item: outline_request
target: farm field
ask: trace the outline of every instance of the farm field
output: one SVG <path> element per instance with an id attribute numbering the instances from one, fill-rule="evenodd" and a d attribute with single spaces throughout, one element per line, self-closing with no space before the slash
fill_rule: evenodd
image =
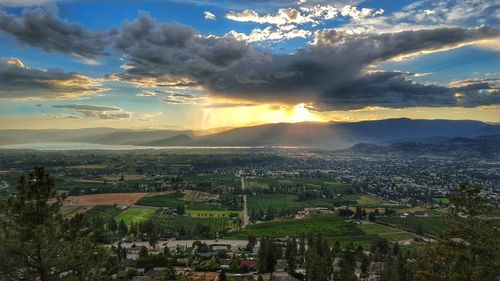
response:
<path id="1" fill-rule="evenodd" d="M 203 201 L 201 199 L 208 200 L 208 199 L 212 200 L 214 196 L 203 192 L 189 191 L 184 192 L 186 193 L 176 192 L 172 193 L 154 194 L 148 194 L 139 200 L 136 204 L 142 206 L 165 207 L 176 208 L 179 206 L 184 206 L 186 210 L 207 211 L 226 211 L 225 208 L 218 203 L 213 201 Z M 188 198 L 195 199 L 192 201 L 185 200 Z M 214 195 L 217 197 L 219 195 Z"/>
<path id="2" fill-rule="evenodd" d="M 104 194 L 99 194 L 76 196 L 70 196 L 65 199 L 65 204 L 72 205 L 111 205 L 115 204 L 120 205 L 132 205 L 141 198 L 147 194 L 145 193 L 108 193 Z"/>
<path id="3" fill-rule="evenodd" d="M 369 235 L 371 234 L 375 234 L 381 237 L 391 241 L 399 241 L 412 239 L 417 236 L 415 235 L 399 229 L 384 225 L 373 223 L 365 223 L 357 226 L 364 232 Z"/>
<path id="4" fill-rule="evenodd" d="M 382 208 L 388 207 L 393 208 L 400 208 L 404 207 L 379 197 L 368 194 L 354 194 L 350 195 L 344 196 L 344 199 L 349 200 L 356 201 L 358 206 L 369 209 Z"/>
<path id="5" fill-rule="evenodd" d="M 159 207 L 170 207 L 175 208 L 186 203 L 182 198 L 184 194 L 180 192 L 175 192 L 173 193 L 161 193 L 163 194 L 150 193 L 141 198 L 137 201 L 136 205 L 148 206 Z"/>
<path id="6" fill-rule="evenodd" d="M 98 205 L 85 212 L 85 217 L 90 218 L 92 218 L 98 216 L 104 220 L 106 222 L 120 214 L 124 210 L 112 205 Z"/>
<path id="7" fill-rule="evenodd" d="M 228 211 L 222 210 L 224 211 L 218 210 L 192 210 L 188 209 L 185 213 L 192 217 L 209 218 L 213 217 L 216 218 L 221 217 L 226 218 L 230 217 L 231 214 L 236 214 L 240 217 L 242 217 L 242 211 Z"/>
<path id="8" fill-rule="evenodd" d="M 124 211 L 114 218 L 118 222 L 122 220 L 122 218 L 125 222 L 125 223 L 129 224 L 132 222 L 139 222 L 144 221 L 152 217 L 158 209 L 159 208 L 151 207 L 137 206 L 133 206 Z"/>
<path id="9" fill-rule="evenodd" d="M 253 224 L 244 229 L 235 232 L 228 235 L 232 239 L 243 239 L 251 234 L 259 237 L 263 236 L 278 237 L 297 237 L 303 234 L 312 233 L 321 233 L 324 237 L 347 236 L 361 236 L 365 234 L 353 224 L 345 222 L 343 218 L 336 215 L 315 215 L 302 219 L 293 219 L 278 221 L 267 222 L 259 224 Z"/>
<path id="10" fill-rule="evenodd" d="M 86 206 L 68 205 L 63 205 L 61 208 L 61 210 L 62 214 L 66 217 L 72 217 L 78 213 L 84 213 L 93 208 L 93 206 L 91 205 Z"/>
<path id="11" fill-rule="evenodd" d="M 225 231 L 233 227 L 238 227 L 232 224 L 228 218 L 221 217 L 203 218 L 194 217 L 188 216 L 168 215 L 158 212 L 154 214 L 154 220 L 158 222 L 161 226 L 170 230 L 180 233 L 181 236 L 187 235 L 191 237 L 210 237 L 215 238 L 215 233 Z"/>
<path id="12" fill-rule="evenodd" d="M 307 205 L 303 202 L 297 202 L 297 196 L 288 194 L 261 194 L 253 196 L 247 196 L 249 214 L 261 212 L 267 213 L 269 209 L 277 210 L 284 209 L 290 209 L 296 211 L 304 209 Z"/>
<path id="13" fill-rule="evenodd" d="M 422 227 L 423 234 L 426 234 L 436 236 L 442 233 L 445 227 L 443 218 L 439 216 L 421 217 L 411 215 L 404 218 L 398 216 L 384 217 L 377 217 L 377 221 L 390 224 L 402 229 L 412 232 L 416 232 L 419 225 Z"/>
<path id="14" fill-rule="evenodd" d="M 289 187 L 304 186 L 308 188 L 314 189 L 324 187 L 331 189 L 333 189 L 336 193 L 340 193 L 350 187 L 350 185 L 338 182 L 331 180 L 318 179 L 310 178 L 267 178 L 256 177 L 247 179 L 247 184 L 249 188 L 260 188 L 267 189 L 271 187 L 275 188 L 278 187 Z"/>

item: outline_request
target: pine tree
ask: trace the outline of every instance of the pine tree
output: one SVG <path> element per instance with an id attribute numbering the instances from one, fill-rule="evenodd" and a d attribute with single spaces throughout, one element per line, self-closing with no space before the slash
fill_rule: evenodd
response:
<path id="1" fill-rule="evenodd" d="M 18 181 L 16 195 L 11 196 L 2 206 L 0 213 L 0 272 L 2 280 L 37 280 L 41 281 L 56 280 L 87 280 L 98 277 L 99 271 L 108 255 L 106 250 L 93 244 L 89 237 L 90 233 L 86 230 L 86 223 L 82 216 L 78 215 L 68 220 L 62 217 L 60 210 L 64 199 L 63 195 L 57 194 L 54 181 L 43 168 L 36 168 L 27 176 L 22 176 Z"/>
<path id="2" fill-rule="evenodd" d="M 472 281 L 487 280 L 497 280 L 500 275 L 500 230 L 494 226 L 491 220 L 484 219 L 490 210 L 490 205 L 488 201 L 481 193 L 481 188 L 464 183 L 460 185 L 459 192 L 451 196 L 450 200 L 451 206 L 447 219 L 447 228 L 445 234 L 435 243 L 431 243 L 417 253 L 415 280 L 419 281 L 450 280 Z"/>

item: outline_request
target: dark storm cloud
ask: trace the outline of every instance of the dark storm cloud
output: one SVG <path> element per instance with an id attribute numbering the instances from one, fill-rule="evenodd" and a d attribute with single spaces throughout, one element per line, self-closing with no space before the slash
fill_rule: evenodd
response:
<path id="1" fill-rule="evenodd" d="M 245 59 L 256 59 L 261 55 L 254 51 L 247 43 L 228 37 L 202 36 L 198 34 L 191 28 L 176 24 L 166 24 L 158 23 L 147 14 L 143 14 L 138 19 L 124 24 L 116 45 L 116 49 L 124 53 L 127 60 L 126 71 L 119 76 L 120 79 L 146 85 L 151 84 L 158 86 L 192 86 L 213 74 L 235 66 Z"/>
<path id="2" fill-rule="evenodd" d="M 21 16 L 10 15 L 0 11 L 0 30 L 13 36 L 19 43 L 40 48 L 48 52 L 56 51 L 86 58 L 94 59 L 100 56 L 107 54 L 105 48 L 114 38 L 116 31 L 104 32 L 95 32 L 89 31 L 77 24 L 67 22 L 58 18 L 53 12 L 40 9 L 24 10 Z"/>
<path id="3" fill-rule="evenodd" d="M 91 78 L 72 72 L 67 72 L 57 69 L 51 69 L 45 70 L 30 68 L 24 65 L 21 60 L 15 58 L 5 59 L 0 58 L 0 98 L 21 99 L 74 99 L 97 94 L 98 93 L 104 91 L 101 84 Z"/>
<path id="4" fill-rule="evenodd" d="M 458 106 L 469 107 L 500 103 L 499 91 L 490 91 L 495 88 L 489 83 L 482 83 L 471 86 L 457 88 L 434 85 L 424 85 L 411 81 L 406 74 L 397 72 L 373 72 L 367 71 L 370 65 L 390 59 L 422 52 L 439 50 L 451 48 L 476 41 L 500 36 L 499 28 L 484 26 L 476 29 L 444 28 L 428 30 L 409 31 L 360 37 L 352 37 L 332 30 L 317 33 L 316 45 L 291 55 L 276 55 L 268 62 L 248 62 L 214 74 L 202 82 L 215 95 L 261 101 L 275 101 L 288 103 L 309 101 L 314 102 L 320 109 L 355 109 L 376 105 L 395 108 L 422 106 Z M 457 91 L 462 92 L 456 96 Z"/>
<path id="5" fill-rule="evenodd" d="M 126 119 L 132 117 L 132 113 L 126 112 L 122 109 L 117 107 L 105 106 L 84 105 L 78 104 L 69 104 L 65 105 L 56 105 L 52 107 L 57 108 L 69 109 L 74 110 L 79 113 L 86 117 L 94 117 L 102 119 Z"/>
<path id="6" fill-rule="evenodd" d="M 356 37 L 334 30 L 317 31 L 315 43 L 307 49 L 300 50 L 293 54 L 271 55 L 261 53 L 244 42 L 225 37 L 203 37 L 187 27 L 174 24 L 158 24 L 149 15 L 142 15 L 138 20 L 124 24 L 116 48 L 124 53 L 126 61 L 125 72 L 118 75 L 119 79 L 139 84 L 153 86 L 197 85 L 206 88 L 212 95 L 261 102 L 280 102 L 285 103 L 314 102 L 317 108 L 324 110 L 339 109 L 357 109 L 369 106 L 381 106 L 393 108 L 424 106 L 459 106 L 468 107 L 500 103 L 499 94 L 489 82 L 458 87 L 419 84 L 410 80 L 408 74 L 397 72 L 367 71 L 370 65 L 391 59 L 423 52 L 449 49 L 481 40 L 500 36 L 500 28 L 485 26 L 476 29 L 444 28 L 400 32 Z M 178 102 L 175 98 L 163 102 Z"/>

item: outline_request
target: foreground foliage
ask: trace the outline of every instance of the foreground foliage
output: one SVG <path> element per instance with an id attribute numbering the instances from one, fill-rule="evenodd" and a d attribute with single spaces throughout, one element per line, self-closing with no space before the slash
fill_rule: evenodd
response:
<path id="1" fill-rule="evenodd" d="M 57 280 L 99 280 L 101 268 L 107 259 L 107 253 L 104 249 L 93 244 L 89 238 L 89 233 L 85 227 L 82 215 L 77 215 L 70 219 L 64 219 L 59 211 L 64 199 L 62 195 L 56 194 L 53 179 L 41 168 L 36 168 L 28 177 L 22 176 L 18 182 L 16 195 L 9 198 L 2 207 L 0 221 L 0 280 L 38 280 L 42 281 Z"/>

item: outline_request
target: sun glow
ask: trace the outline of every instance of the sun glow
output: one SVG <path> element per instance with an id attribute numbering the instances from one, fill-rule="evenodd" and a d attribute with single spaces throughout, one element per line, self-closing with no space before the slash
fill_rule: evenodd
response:
<path id="1" fill-rule="evenodd" d="M 200 123 L 202 128 L 208 128 L 230 126 L 243 126 L 256 125 L 270 123 L 279 123 L 283 122 L 287 123 L 306 122 L 325 122 L 327 121 L 322 114 L 315 112 L 311 104 L 301 103 L 294 105 L 261 104 L 218 108 L 209 107 L 203 109 L 203 116 Z"/>

